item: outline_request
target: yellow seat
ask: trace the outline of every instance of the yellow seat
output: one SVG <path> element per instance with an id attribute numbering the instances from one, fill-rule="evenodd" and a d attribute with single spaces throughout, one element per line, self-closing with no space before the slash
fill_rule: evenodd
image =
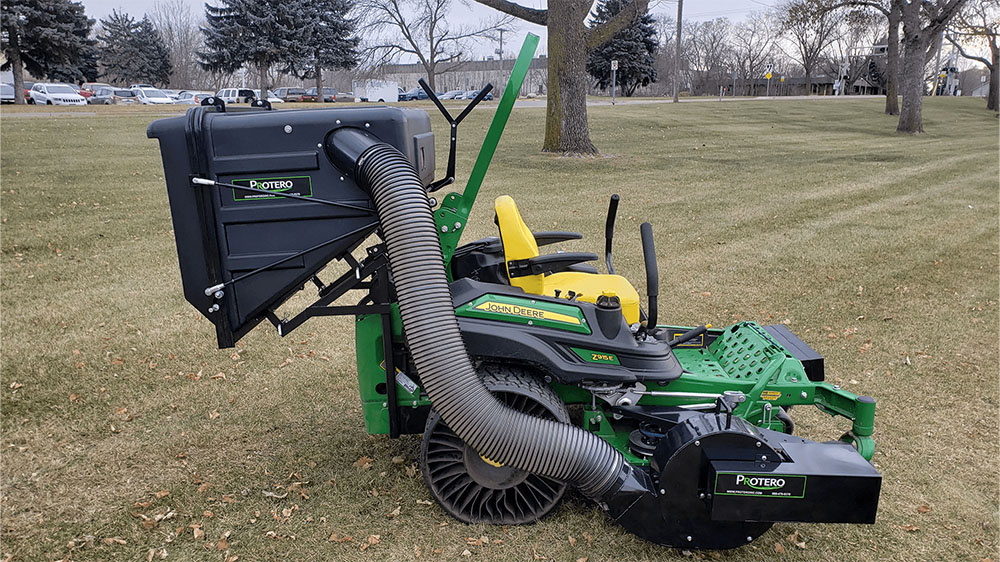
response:
<path id="1" fill-rule="evenodd" d="M 555 296 L 558 290 L 561 296 L 565 296 L 571 291 L 577 294 L 577 300 L 593 303 L 603 294 L 613 294 L 619 298 L 625 319 L 630 325 L 639 322 L 639 294 L 626 278 L 618 275 L 577 272 L 560 272 L 547 275 L 540 274 L 512 277 L 508 274 L 511 285 L 518 287 L 528 293 L 547 296 Z M 540 254 L 533 234 L 522 219 L 513 198 L 505 195 L 495 199 L 495 209 L 505 256 L 505 262 L 534 258 Z"/>

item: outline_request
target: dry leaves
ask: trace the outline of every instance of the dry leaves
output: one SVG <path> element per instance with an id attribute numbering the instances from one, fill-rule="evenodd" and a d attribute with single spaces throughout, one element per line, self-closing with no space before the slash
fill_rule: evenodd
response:
<path id="1" fill-rule="evenodd" d="M 784 554 L 786 551 L 782 544 L 780 542 L 776 542 L 774 547 L 775 553 L 780 554 Z"/>
<path id="2" fill-rule="evenodd" d="M 380 535 L 369 535 L 365 543 L 361 544 L 360 549 L 358 549 L 362 552 L 366 551 L 368 548 L 380 542 Z"/>
<path id="3" fill-rule="evenodd" d="M 363 456 L 353 463 L 353 466 L 366 470 L 372 468 L 373 460 L 367 456 Z"/>
<path id="4" fill-rule="evenodd" d="M 102 543 L 106 545 L 110 545 L 117 544 L 123 545 L 127 544 L 125 539 L 120 537 L 116 536 L 114 537 L 109 537 L 102 539 Z"/>
<path id="5" fill-rule="evenodd" d="M 350 535 L 340 536 L 339 533 L 334 532 L 328 539 L 329 542 L 335 542 L 340 543 L 345 542 L 349 542 L 353 541 L 353 536 Z"/>
<path id="6" fill-rule="evenodd" d="M 220 417 L 222 415 L 218 412 L 217 408 L 216 410 L 214 410 L 208 414 L 209 419 L 214 420 Z"/>
<path id="7" fill-rule="evenodd" d="M 401 506 L 397 505 L 395 509 L 388 513 L 386 515 L 387 518 L 391 519 L 399 515 L 400 515 L 401 510 Z"/>
<path id="8" fill-rule="evenodd" d="M 900 528 L 907 532 L 917 532 L 920 530 L 918 526 L 910 524 L 908 524 L 900 526 Z"/>
<path id="9" fill-rule="evenodd" d="M 785 537 L 786 539 L 800 549 L 806 549 L 806 544 L 804 539 L 797 530 L 791 534 Z"/>
<path id="10" fill-rule="evenodd" d="M 922 514 L 930 512 L 931 510 L 930 506 L 926 505 L 922 505 L 917 508 L 917 512 Z"/>
<path id="11" fill-rule="evenodd" d="M 166 490 L 162 490 L 154 493 L 154 495 L 157 499 L 161 499 L 169 495 L 171 493 L 170 492 Z"/>

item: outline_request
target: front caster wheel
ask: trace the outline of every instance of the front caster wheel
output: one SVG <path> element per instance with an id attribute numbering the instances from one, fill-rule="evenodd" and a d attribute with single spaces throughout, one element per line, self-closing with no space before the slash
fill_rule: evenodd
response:
<path id="1" fill-rule="evenodd" d="M 433 410 L 428 418 L 421 446 L 420 464 L 424 480 L 432 496 L 450 515 L 465 523 L 522 524 L 534 522 L 547 514 L 558 504 L 566 490 L 566 483 L 524 471 L 483 457 L 454 433 Z M 569 423 L 569 416 L 564 404 L 552 390 L 523 370 L 505 366 L 482 366 L 479 371 L 486 385 L 506 406 L 536 417 Z"/>

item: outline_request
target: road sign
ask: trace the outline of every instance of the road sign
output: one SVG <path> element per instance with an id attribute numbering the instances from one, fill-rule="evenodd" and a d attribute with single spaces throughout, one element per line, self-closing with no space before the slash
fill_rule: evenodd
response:
<path id="1" fill-rule="evenodd" d="M 784 82 L 785 80 L 785 76 L 781 76 L 780 79 L 781 82 Z"/>
<path id="2" fill-rule="evenodd" d="M 773 64 L 771 63 L 767 63 L 765 69 L 767 74 L 770 74 L 773 69 Z"/>
<path id="3" fill-rule="evenodd" d="M 612 60 L 611 63 L 611 70 L 617 70 L 618 68 L 618 61 L 616 60 Z"/>
<path id="4" fill-rule="evenodd" d="M 772 76 L 771 72 L 767 72 L 765 76 L 766 79 L 770 80 L 772 77 Z"/>

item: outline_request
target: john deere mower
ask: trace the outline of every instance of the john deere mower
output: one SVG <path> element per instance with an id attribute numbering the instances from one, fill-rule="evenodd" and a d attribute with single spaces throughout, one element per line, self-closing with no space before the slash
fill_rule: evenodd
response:
<path id="1" fill-rule="evenodd" d="M 271 111 L 268 106 L 235 109 L 213 99 L 181 116 L 152 122 L 147 134 L 160 142 L 185 298 L 214 324 L 219 347 L 229 347 L 266 319 L 284 337 L 315 316 L 354 315 L 358 382 L 366 430 L 373 434 L 423 434 L 419 460 L 426 486 L 442 509 L 463 522 L 510 524 L 533 523 L 554 509 L 570 486 L 595 501 L 611 520 L 644 539 L 673 547 L 723 549 L 750 543 L 776 522 L 873 523 L 882 479 L 872 465 L 874 401 L 824 381 L 824 359 L 785 327 L 742 322 L 723 328 L 658 324 L 658 279 L 651 225 L 641 225 L 647 297 L 644 301 L 629 280 L 614 273 L 611 250 L 618 196 L 609 199 L 603 274 L 595 267 L 596 253 L 548 252 L 551 246 L 582 238 L 575 232 L 532 231 L 523 221 L 514 200 L 503 194 L 493 202 L 498 235 L 460 244 L 472 208 L 536 46 L 538 37 L 527 37 L 465 188 L 439 197 L 434 192 L 454 182 L 458 125 L 490 90 L 486 88 L 455 118 L 426 90 L 448 121 L 450 146 L 446 177 L 435 180 L 434 138 L 426 111 L 389 106 Z M 790 408 L 809 406 L 850 421 L 839 440 L 818 442 L 795 436 Z M 287 312 L 290 296 L 315 291 L 312 303 Z"/>

